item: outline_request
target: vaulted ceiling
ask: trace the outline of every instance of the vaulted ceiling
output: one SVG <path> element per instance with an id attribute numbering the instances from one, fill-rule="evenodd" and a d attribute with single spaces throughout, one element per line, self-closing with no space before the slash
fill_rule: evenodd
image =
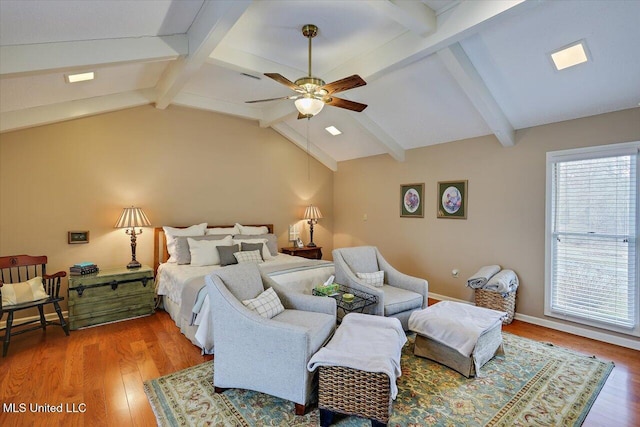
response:
<path id="1" fill-rule="evenodd" d="M 163 109 L 172 104 L 238 116 L 274 129 L 335 171 L 339 161 L 381 154 L 403 161 L 407 149 L 491 134 L 504 146 L 518 144 L 517 129 L 637 107 L 640 101 L 640 0 L 579 1 L 503 0 L 499 1 L 403 0 L 316 1 L 100 0 L 1 0 L 0 5 L 0 133 L 147 104 Z M 311 22 L 320 28 L 313 42 L 313 74 L 328 83 L 353 74 L 361 75 L 368 85 L 340 93 L 340 97 L 369 105 L 361 114 L 328 105 L 311 120 L 299 120 L 292 100 L 247 104 L 249 100 L 290 96 L 294 92 L 262 74 L 279 73 L 292 81 L 307 75 L 308 45 L 300 29 Z M 548 54 L 579 40 L 586 41 L 589 62 L 557 72 Z M 94 70 L 94 81 L 66 84 L 65 74 Z M 332 124 L 343 132 L 334 137 L 324 130 Z"/>

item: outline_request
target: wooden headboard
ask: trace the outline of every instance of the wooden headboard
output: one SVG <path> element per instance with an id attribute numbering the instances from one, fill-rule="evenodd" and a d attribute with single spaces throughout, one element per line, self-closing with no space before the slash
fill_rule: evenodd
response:
<path id="1" fill-rule="evenodd" d="M 154 227 L 154 275 L 155 275 L 160 264 L 166 262 L 169 258 L 169 256 L 166 245 L 166 239 L 163 227 Z M 274 233 L 274 229 L 273 224 L 244 224 L 248 226 L 266 226 L 269 233 Z M 206 228 L 231 228 L 235 225 L 210 225 Z M 188 228 L 188 226 L 179 226 L 173 227 L 174 228 Z"/>

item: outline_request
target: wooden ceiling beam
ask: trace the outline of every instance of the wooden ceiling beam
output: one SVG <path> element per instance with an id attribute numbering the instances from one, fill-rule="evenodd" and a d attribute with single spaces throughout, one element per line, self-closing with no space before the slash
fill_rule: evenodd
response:
<path id="1" fill-rule="evenodd" d="M 62 42 L 22 45 L 0 46 L 0 76 L 7 77 L 29 73 L 34 74 L 64 69 L 69 71 L 107 64 L 121 64 L 125 63 L 170 60 L 177 58 L 188 53 L 188 43 L 186 35 L 174 35 L 173 36 L 145 37 Z"/>
<path id="2" fill-rule="evenodd" d="M 189 45 L 189 53 L 168 66 L 156 87 L 157 96 L 156 107 L 162 109 L 166 108 L 186 84 L 207 60 L 209 56 L 225 37 L 228 32 L 251 4 L 251 0 L 242 0 L 224 1 L 206 1 L 187 33 Z"/>

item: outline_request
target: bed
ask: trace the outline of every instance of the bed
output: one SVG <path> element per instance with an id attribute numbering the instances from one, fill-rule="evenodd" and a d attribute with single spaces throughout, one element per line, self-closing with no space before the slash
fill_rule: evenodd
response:
<path id="1" fill-rule="evenodd" d="M 197 265 L 196 261 L 187 264 L 185 259 L 180 259 L 180 254 L 184 255 L 185 240 L 192 244 L 191 252 L 197 243 L 190 239 L 208 239 L 199 233 L 204 229 L 206 233 L 219 233 L 220 243 L 230 235 L 233 242 L 254 242 L 258 240 L 269 240 L 269 244 L 265 243 L 263 249 L 264 262 L 259 264 L 262 272 L 281 285 L 302 293 L 310 294 L 313 287 L 326 281 L 334 272 L 333 262 L 321 260 L 314 260 L 278 253 L 277 246 L 272 224 L 210 226 L 203 222 L 194 232 L 197 237 L 189 236 L 191 227 L 155 227 L 154 232 L 154 264 L 156 291 L 163 309 L 169 314 L 183 334 L 195 345 L 201 348 L 205 354 L 213 353 L 213 329 L 204 277 L 215 269 L 226 268 L 220 264 L 210 265 Z M 165 230 L 170 233 L 181 232 L 181 236 L 168 236 Z M 253 234 L 262 230 L 267 233 Z M 252 234 L 242 234 L 247 232 L 251 230 Z M 178 253 L 177 260 L 172 258 Z"/>

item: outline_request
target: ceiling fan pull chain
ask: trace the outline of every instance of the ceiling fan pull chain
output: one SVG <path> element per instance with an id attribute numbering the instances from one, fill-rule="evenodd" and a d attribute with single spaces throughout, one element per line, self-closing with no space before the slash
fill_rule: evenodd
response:
<path id="1" fill-rule="evenodd" d="M 307 117 L 307 124 L 306 129 L 307 133 L 306 137 L 307 141 L 307 163 L 308 177 L 308 181 L 312 180 L 311 179 L 310 174 L 310 151 L 309 132 L 309 126 L 310 118 L 312 117 Z"/>

